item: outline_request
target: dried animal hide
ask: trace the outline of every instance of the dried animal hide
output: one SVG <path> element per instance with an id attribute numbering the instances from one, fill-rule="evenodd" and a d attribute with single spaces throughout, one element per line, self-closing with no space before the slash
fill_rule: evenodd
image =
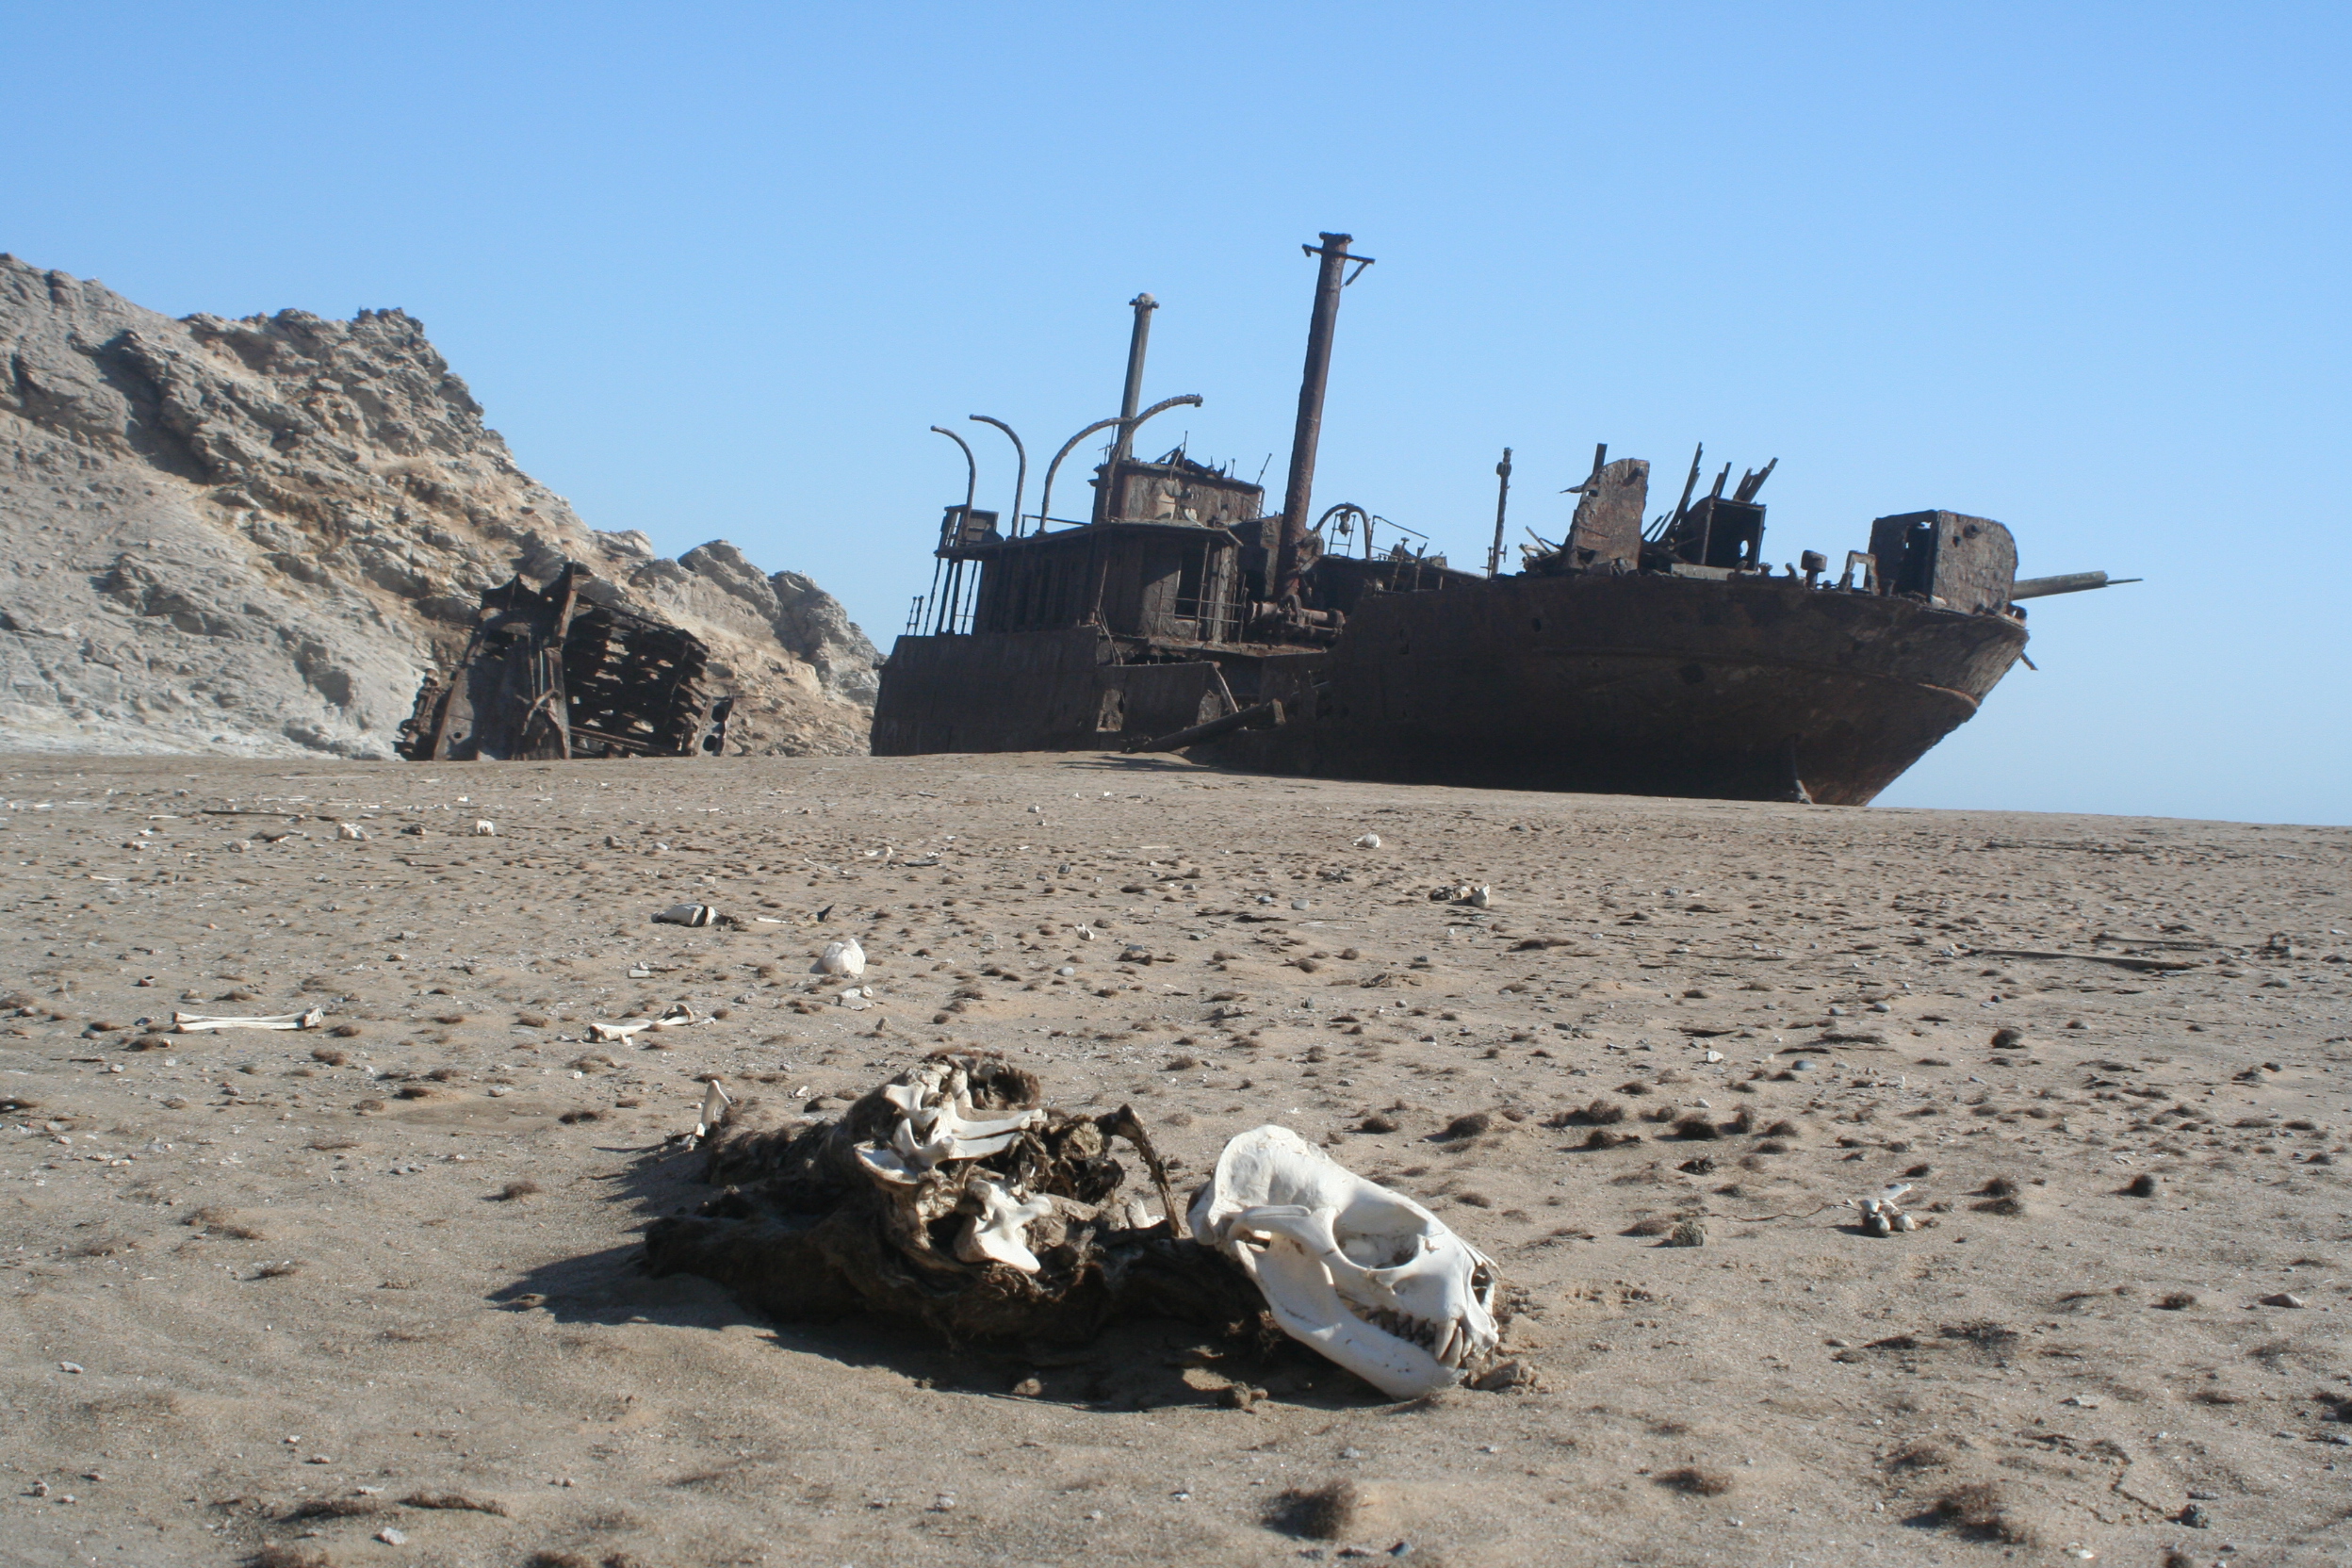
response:
<path id="1" fill-rule="evenodd" d="M 1036 1077 L 996 1057 L 941 1053 L 865 1095 L 837 1120 L 764 1130 L 740 1106 L 708 1142 L 707 1180 L 727 1189 L 695 1216 L 662 1219 L 647 1229 L 646 1265 L 652 1274 L 694 1273 L 724 1284 L 747 1304 L 784 1320 L 874 1315 L 930 1329 L 954 1340 L 1084 1341 L 1119 1317 L 1166 1315 L 1220 1331 L 1260 1330 L 1265 1303 L 1243 1272 L 1219 1252 L 1180 1234 L 1181 1213 L 1145 1131 L 1129 1108 L 1096 1118 L 1046 1108 Z M 1121 1191 L 1127 1172 L 1111 1152 L 1119 1137 L 1131 1143 L 1148 1168 L 1163 1217 L 1153 1218 Z"/>

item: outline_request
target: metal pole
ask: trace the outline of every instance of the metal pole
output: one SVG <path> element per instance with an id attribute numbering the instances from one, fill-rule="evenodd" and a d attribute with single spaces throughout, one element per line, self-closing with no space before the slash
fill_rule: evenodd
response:
<path id="1" fill-rule="evenodd" d="M 1139 293 L 1130 303 L 1135 312 L 1120 411 L 1121 421 L 1132 421 L 1140 406 L 1140 393 L 1152 312 L 1158 308 L 1157 302 L 1150 293 Z M 1113 468 L 1131 455 L 1134 431 L 1132 424 L 1123 424 L 1112 456 Z"/>
<path id="2" fill-rule="evenodd" d="M 968 469 L 968 484 L 965 510 L 969 513 L 974 501 L 976 491 L 976 461 L 970 447 L 958 434 L 943 427 L 934 426 L 930 430 L 945 436 L 956 443 L 962 451 L 967 460 Z"/>
<path id="3" fill-rule="evenodd" d="M 1296 600 L 1299 592 L 1303 550 L 1340 291 L 1354 275 L 1342 276 L 1348 262 L 1358 262 L 1357 272 L 1372 259 L 1348 255 L 1351 235 L 1320 233 L 1321 247 L 1302 246 L 1304 253 L 1321 258 L 1286 483 L 1273 594 L 1277 604 Z"/>
<path id="4" fill-rule="evenodd" d="M 1018 463 L 1016 495 L 1009 521 L 1009 537 L 1020 537 L 1021 531 L 1021 508 L 1025 488 L 1026 458 L 1025 449 L 1020 438 L 1008 424 L 992 416 L 975 415 L 968 417 L 973 421 L 986 423 L 1003 431 L 1015 445 Z"/>
<path id="5" fill-rule="evenodd" d="M 960 534 L 961 529 L 972 507 L 976 491 L 976 460 L 968 444 L 956 433 L 942 427 L 933 426 L 931 430 L 947 437 L 957 445 L 967 459 L 968 470 L 967 499 L 957 518 L 956 533 Z M 941 608 L 939 596 L 941 565 L 945 559 L 945 548 L 959 541 L 943 528 L 942 549 L 935 563 L 935 573 L 931 599 L 935 610 Z"/>
<path id="6" fill-rule="evenodd" d="M 1509 484 L 1511 472 L 1511 449 L 1506 447 L 1495 470 L 1499 480 L 1495 530 L 1487 567 L 1487 577 L 1492 578 L 1497 575 L 1504 552 L 1505 522 Z"/>

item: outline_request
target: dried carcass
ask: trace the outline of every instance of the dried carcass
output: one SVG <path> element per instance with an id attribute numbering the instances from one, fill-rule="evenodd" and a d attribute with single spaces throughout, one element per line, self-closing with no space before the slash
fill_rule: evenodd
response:
<path id="1" fill-rule="evenodd" d="M 709 1134 L 707 1180 L 726 1190 L 696 1216 L 659 1219 L 646 1232 L 646 1262 L 654 1274 L 694 1273 L 725 1283 L 748 1304 L 788 1319 L 884 1316 L 967 1340 L 1083 1341 L 1120 1317 L 1167 1316 L 1278 1345 L 1281 1331 L 1399 1398 L 1455 1383 L 1496 1348 L 1494 1266 L 1417 1204 L 1349 1173 L 1287 1129 L 1265 1126 L 1233 1140 L 1190 1208 L 1192 1237 L 1147 1134 L 1130 1108 L 1092 1117 L 1047 1107 L 1033 1075 L 995 1056 L 942 1052 L 864 1095 L 837 1120 L 764 1127 L 756 1105 L 731 1106 Z M 1124 1139 L 1141 1157 L 1157 1211 L 1125 1186 L 1113 1144 Z"/>
<path id="2" fill-rule="evenodd" d="M 698 1215 L 659 1219 L 646 1232 L 646 1264 L 654 1274 L 693 1273 L 721 1282 L 752 1306 L 787 1319 L 877 1316 L 927 1327 L 957 1340 L 1086 1340 L 1118 1316 L 1167 1315 L 1212 1327 L 1243 1328 L 1258 1319 L 1257 1293 L 1218 1254 L 1181 1235 L 1181 1217 L 1159 1158 L 1130 1109 L 1094 1117 L 1049 1108 L 1033 1075 L 992 1056 L 943 1052 L 867 1093 L 836 1120 L 763 1127 L 758 1107 L 747 1102 L 709 1139 L 707 1180 L 727 1189 Z M 1122 1138 L 1142 1157 L 1160 1213 L 1142 1212 L 1120 1192 L 1128 1174 L 1112 1151 Z"/>

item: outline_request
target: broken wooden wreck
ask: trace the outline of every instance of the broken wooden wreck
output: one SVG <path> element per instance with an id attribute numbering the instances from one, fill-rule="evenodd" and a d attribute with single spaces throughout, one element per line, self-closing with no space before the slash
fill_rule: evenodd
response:
<path id="1" fill-rule="evenodd" d="M 569 563 L 544 589 L 520 576 L 485 593 L 466 648 L 450 671 L 427 676 L 410 719 L 400 725 L 400 755 L 411 760 L 504 760 L 627 757 L 686 757 L 721 752 L 733 698 L 707 686 L 708 652 L 699 638 L 624 606 L 610 592 L 591 596 L 592 572 Z"/>
<path id="2" fill-rule="evenodd" d="M 2010 531 L 1997 521 L 1939 510 L 1881 516 L 1837 577 L 1814 550 L 1776 574 L 1763 552 L 1765 466 L 1725 495 L 1729 466 L 1701 497 L 1697 457 L 1675 508 L 1646 524 L 1649 464 L 1597 452 L 1565 539 L 1527 550 L 1520 571 L 1502 575 L 1502 498 L 1486 573 L 1461 570 L 1396 536 L 1384 552 L 1373 545 L 1381 519 L 1352 504 L 1311 512 L 1314 473 L 1340 290 L 1366 265 L 1345 235 L 1323 235 L 1319 273 L 1283 505 L 1267 515 L 1262 488 L 1175 451 L 1149 463 L 1131 454 L 1136 427 L 1186 396 L 1137 412 L 1152 298 L 1138 297 L 1121 413 L 1074 435 L 1049 466 L 1037 513 L 1024 516 L 1025 450 L 1010 523 L 973 505 L 978 468 L 967 445 L 968 494 L 943 518 L 933 584 L 883 668 L 871 743 L 876 755 L 1044 749 L 1172 750 L 1242 769 L 1405 782 L 1865 804 L 1970 715 L 2026 648 L 2024 598 L 2106 585 L 2104 573 L 2019 581 Z M 1113 429 L 1087 519 L 1051 516 L 1054 470 L 1081 438 Z"/>

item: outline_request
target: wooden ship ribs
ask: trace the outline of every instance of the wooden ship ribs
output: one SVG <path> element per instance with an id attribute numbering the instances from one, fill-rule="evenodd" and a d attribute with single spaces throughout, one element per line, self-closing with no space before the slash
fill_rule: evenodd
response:
<path id="1" fill-rule="evenodd" d="M 1173 452 L 1152 463 L 1132 457 L 1135 428 L 1183 397 L 1136 412 L 1152 298 L 1138 297 L 1121 413 L 1074 435 L 1054 464 L 1094 431 L 1116 428 L 1087 520 L 1051 517 L 1052 466 L 1037 513 L 1024 516 L 1018 483 L 1010 529 L 972 504 L 976 462 L 963 504 L 945 509 L 934 581 L 883 668 L 871 743 L 876 755 L 1055 749 L 1171 750 L 1242 769 L 1405 782 L 1865 804 L 1970 715 L 2026 648 L 2024 599 L 2107 585 L 2103 572 L 2018 580 L 2014 539 L 1999 521 L 1940 510 L 1882 516 L 1833 579 L 1827 557 L 1809 550 L 1777 574 L 1763 554 L 1765 466 L 1727 491 L 1729 465 L 1702 497 L 1698 456 L 1674 510 L 1645 523 L 1650 466 L 1597 451 L 1565 538 L 1526 549 L 1518 573 L 1501 572 L 1511 453 L 1499 466 L 1494 545 L 1483 574 L 1455 569 L 1393 526 L 1385 552 L 1373 545 L 1380 519 L 1351 504 L 1312 514 L 1312 485 L 1339 291 L 1365 264 L 1341 234 L 1306 250 L 1321 262 L 1283 506 L 1267 515 L 1262 488 Z"/>
<path id="2" fill-rule="evenodd" d="M 712 692 L 706 683 L 708 650 L 694 635 L 588 592 L 594 574 L 569 563 L 542 589 L 520 576 L 485 593 L 467 646 L 450 672 L 427 676 L 410 719 L 400 726 L 400 754 L 410 760 L 507 760 L 624 757 L 690 757 L 722 750 L 733 696 Z"/>

